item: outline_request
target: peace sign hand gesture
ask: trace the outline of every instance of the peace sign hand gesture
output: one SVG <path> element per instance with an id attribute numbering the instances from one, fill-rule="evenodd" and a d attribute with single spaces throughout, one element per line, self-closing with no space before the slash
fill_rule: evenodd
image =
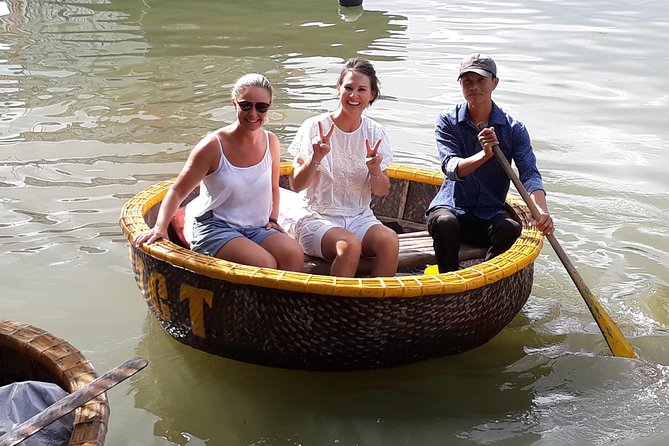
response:
<path id="1" fill-rule="evenodd" d="M 329 142 L 331 136 L 334 131 L 334 124 L 331 125 L 328 131 L 324 134 L 323 128 L 323 124 L 319 120 L 318 125 L 319 133 L 319 137 L 314 137 L 312 144 L 313 155 L 312 156 L 312 160 L 317 163 L 320 163 L 323 158 L 330 152 L 331 148 Z"/>
<path id="2" fill-rule="evenodd" d="M 378 152 L 382 140 L 380 139 L 375 143 L 373 149 L 369 140 L 370 139 L 365 139 L 366 150 L 367 154 L 366 160 L 366 164 L 371 176 L 378 176 L 382 173 L 380 167 L 383 156 L 382 154 Z"/>

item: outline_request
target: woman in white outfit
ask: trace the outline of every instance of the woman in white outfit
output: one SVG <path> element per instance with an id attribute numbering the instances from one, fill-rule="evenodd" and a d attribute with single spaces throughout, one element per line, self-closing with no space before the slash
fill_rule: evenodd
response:
<path id="1" fill-rule="evenodd" d="M 238 79 L 232 91 L 232 102 L 237 113 L 237 121 L 204 137 L 194 148 L 176 180 L 162 202 L 155 227 L 135 239 L 136 246 L 167 237 L 168 225 L 184 199 L 200 184 L 199 195 L 186 206 L 184 234 L 194 251 L 243 264 L 295 271 L 300 270 L 303 264 L 303 253 L 299 244 L 284 232 L 277 222 L 279 211 L 279 185 L 280 145 L 277 136 L 262 128 L 272 101 L 272 86 L 263 75 L 252 73 Z"/>
<path id="2" fill-rule="evenodd" d="M 385 170 L 392 161 L 391 146 L 383 126 L 362 113 L 379 96 L 379 82 L 372 64 L 362 57 L 347 60 L 336 84 L 340 103 L 336 111 L 322 114 L 308 119 L 302 124 L 288 150 L 294 156 L 294 171 L 290 181 L 294 191 L 303 191 L 307 201 L 308 214 L 296 222 L 293 232 L 307 254 L 332 261 L 331 275 L 350 277 L 355 276 L 361 254 L 374 259 L 371 274 L 375 276 L 394 276 L 397 270 L 399 242 L 395 232 L 382 224 L 374 215 L 370 207 L 372 194 L 383 196 L 389 194 L 390 182 Z"/>

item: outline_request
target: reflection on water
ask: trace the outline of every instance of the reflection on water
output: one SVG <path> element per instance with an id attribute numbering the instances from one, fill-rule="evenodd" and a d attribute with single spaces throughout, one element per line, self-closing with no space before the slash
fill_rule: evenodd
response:
<path id="1" fill-rule="evenodd" d="M 491 416 L 503 417 L 506 410 L 523 411 L 530 403 L 528 391 L 515 392 L 511 395 L 500 391 L 509 377 L 500 375 L 510 353 L 519 357 L 522 352 L 513 344 L 505 355 L 501 355 L 491 348 L 487 360 L 483 362 L 478 355 L 463 355 L 453 360 L 440 360 L 384 370 L 344 373 L 295 371 L 250 365 L 212 356 L 187 347 L 167 337 L 157 322 L 149 315 L 144 326 L 144 334 L 137 347 L 137 354 L 152 361 L 144 373 L 133 378 L 131 388 L 134 392 L 136 405 L 156 415 L 155 433 L 179 444 L 186 444 L 184 433 L 202 439 L 217 438 L 212 444 L 293 444 L 353 444 L 390 444 L 394 440 L 401 439 L 398 444 L 444 444 L 445 432 L 473 428 L 471 424 L 483 407 L 482 401 L 470 396 L 482 391 L 488 395 L 485 404 Z M 210 402 L 216 410 L 208 413 L 198 409 L 204 400 Z M 197 377 L 195 383 L 184 382 L 184 377 Z M 461 377 L 456 382 L 451 379 L 453 375 Z"/>
<path id="2" fill-rule="evenodd" d="M 177 444 L 187 444 L 195 438 L 210 444 L 399 444 L 441 445 L 446 444 L 530 444 L 536 441 L 548 444 L 621 444 L 628 438 L 661 438 L 669 396 L 664 392 L 669 382 L 669 368 L 640 362 L 595 355 L 564 355 L 564 349 L 555 345 L 526 350 L 527 355 L 517 348 L 522 334 L 510 330 L 476 352 L 392 369 L 344 373 L 308 372 L 261 367 L 216 357 L 197 351 L 169 338 L 150 315 L 145 322 L 143 336 L 137 346 L 137 355 L 150 359 L 151 365 L 144 373 L 133 376 L 131 386 L 137 406 L 157 416 L 154 433 Z M 622 411 L 618 397 L 629 393 L 637 395 Z M 628 411 L 644 415 L 632 426 L 628 424 Z M 216 410 L 202 412 L 203 400 Z"/>
<path id="3" fill-rule="evenodd" d="M 639 444 L 667 444 L 666 406 L 669 322 L 669 206 L 666 155 L 668 95 L 664 86 L 669 64 L 663 44 L 669 37 L 669 3 L 656 1 L 529 2 L 521 3 L 364 0 L 363 9 L 343 10 L 335 0 L 287 1 L 175 0 L 47 1 L 0 0 L 0 254 L 2 315 L 52 330 L 85 352 L 99 370 L 107 370 L 136 354 L 150 358 L 150 367 L 109 394 L 112 410 L 107 445 L 330 444 L 398 445 L 419 444 Z M 611 358 L 602 336 L 559 260 L 547 245 L 537 261 L 532 296 L 514 322 L 489 344 L 465 354 L 394 369 L 348 374 L 325 374 L 272 369 L 235 362 L 197 352 L 170 339 L 149 316 L 132 276 L 126 242 L 117 224 L 121 204 L 151 183 L 175 176 L 197 139 L 234 118 L 228 92 L 236 77 L 249 71 L 265 72 L 277 88 L 268 126 L 286 146 L 305 117 L 336 107 L 334 84 L 343 60 L 358 53 L 373 60 L 381 81 L 381 97 L 367 113 L 387 126 L 397 162 L 434 168 L 439 165 L 433 139 L 433 123 L 439 109 L 462 99 L 455 77 L 459 57 L 477 49 L 496 57 L 501 79 L 494 99 L 528 126 L 546 184 L 557 236 L 581 274 L 647 364 Z"/>
<path id="4" fill-rule="evenodd" d="M 21 32 L 10 36 L 6 43 L 14 57 L 4 67 L 14 87 L 6 90 L 5 104 L 8 108 L 0 119 L 13 122 L 9 130 L 0 134 L 0 142 L 10 143 L 39 140 L 59 141 L 71 139 L 107 142 L 158 143 L 180 141 L 193 143 L 212 128 L 212 122 L 231 117 L 230 89 L 238 77 L 250 71 L 264 72 L 274 84 L 276 93 L 274 120 L 281 120 L 281 110 L 291 94 L 290 85 L 307 72 L 323 72 L 308 61 L 312 58 L 330 58 L 338 63 L 359 51 L 383 60 L 397 60 L 402 57 L 402 49 L 385 43 L 391 35 L 401 35 L 404 26 L 392 23 L 402 18 L 371 9 L 364 11 L 365 21 L 342 19 L 330 0 L 316 0 L 309 2 L 283 2 L 278 9 L 274 1 L 254 2 L 224 1 L 145 1 L 114 1 L 112 10 L 103 4 L 30 2 L 26 5 L 16 4 L 14 21 L 19 22 Z M 312 87 L 311 92 L 320 99 L 323 95 Z M 262 20 L 256 19 L 258 9 L 263 11 Z M 330 73 L 328 83 L 335 83 Z"/>

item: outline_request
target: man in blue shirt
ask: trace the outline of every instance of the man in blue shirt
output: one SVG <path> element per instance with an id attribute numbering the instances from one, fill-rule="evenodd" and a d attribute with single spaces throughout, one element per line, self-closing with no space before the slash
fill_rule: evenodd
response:
<path id="1" fill-rule="evenodd" d="M 529 135 L 524 125 L 507 114 L 492 101 L 492 93 L 499 83 L 495 61 L 488 56 L 477 53 L 465 57 L 461 62 L 458 80 L 466 101 L 440 113 L 436 122 L 435 135 L 445 180 L 426 213 L 428 229 L 433 238 L 435 252 L 440 273 L 459 269 L 458 256 L 460 242 L 466 242 L 478 246 L 488 247 L 486 260 L 501 254 L 511 246 L 521 233 L 521 226 L 504 209 L 505 199 L 510 187 L 510 180 L 500 165 L 494 158 L 493 146 L 498 145 L 508 160 L 514 162 L 519 172 L 520 179 L 542 214 L 536 225 L 545 235 L 553 231 L 553 223 L 548 211 L 542 177 L 536 166 L 536 159 L 531 146 Z"/>

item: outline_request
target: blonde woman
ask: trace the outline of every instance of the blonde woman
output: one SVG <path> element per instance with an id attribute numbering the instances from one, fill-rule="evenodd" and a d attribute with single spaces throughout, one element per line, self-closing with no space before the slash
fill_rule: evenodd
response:
<path id="1" fill-rule="evenodd" d="M 299 244 L 284 232 L 277 222 L 279 211 L 279 185 L 280 145 L 277 136 L 263 128 L 272 100 L 272 86 L 264 76 L 255 73 L 246 75 L 238 79 L 232 91 L 232 102 L 237 114 L 235 122 L 204 137 L 194 148 L 175 182 L 163 200 L 155 226 L 135 240 L 137 246 L 166 237 L 168 225 L 184 199 L 200 184 L 199 196 L 186 205 L 184 234 L 194 251 L 242 264 L 296 271 L 303 266 L 303 253 Z"/>

